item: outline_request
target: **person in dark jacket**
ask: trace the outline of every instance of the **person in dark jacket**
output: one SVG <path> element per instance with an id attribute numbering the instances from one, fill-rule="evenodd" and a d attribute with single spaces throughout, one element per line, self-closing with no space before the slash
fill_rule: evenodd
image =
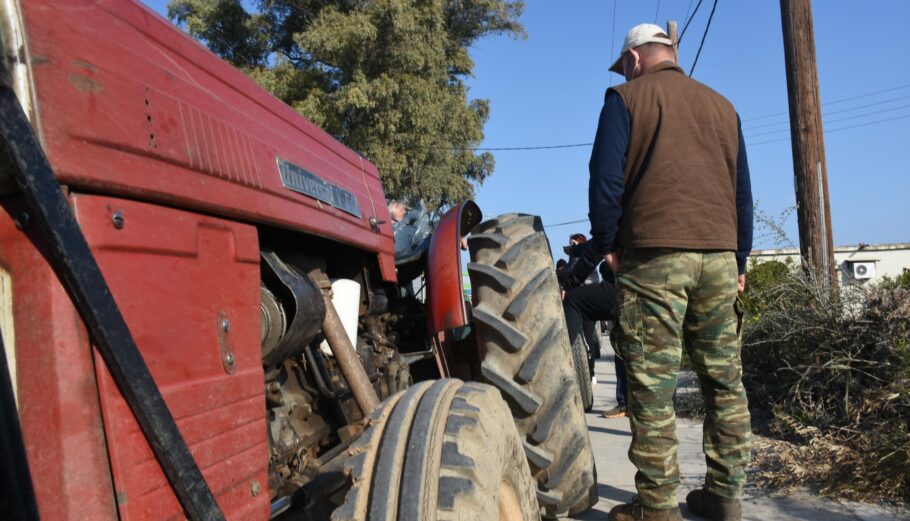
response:
<path id="1" fill-rule="evenodd" d="M 676 493 L 679 483 L 675 421 L 672 403 L 683 344 L 701 383 L 707 410 L 704 422 L 704 449 L 707 465 L 704 488 L 691 491 L 686 499 L 690 512 L 710 519 L 729 521 L 741 519 L 740 499 L 751 445 L 751 427 L 739 352 L 740 315 L 737 296 L 744 289 L 746 261 L 752 245 L 752 195 L 746 151 L 739 118 L 731 103 L 706 86 L 687 77 L 676 64 L 676 54 L 669 36 L 657 25 L 642 24 L 629 30 L 619 57 L 609 70 L 623 74 L 628 82 L 607 90 L 590 161 L 589 208 L 592 238 L 572 270 L 562 275 L 565 286 L 577 285 L 602 258 L 618 274 L 620 338 L 618 347 L 626 365 L 632 437 L 629 457 L 638 470 L 635 477 L 638 494 L 633 502 L 612 508 L 609 520 L 681 520 Z"/>
<path id="2" fill-rule="evenodd" d="M 589 369 L 593 386 L 597 383 L 594 371 L 595 360 L 601 358 L 601 346 L 599 336 L 597 333 L 596 324 L 597 318 L 584 317 L 582 320 L 582 329 Z M 580 250 L 587 241 L 587 237 L 583 234 L 579 233 L 575 233 L 570 236 L 569 244 L 564 247 L 564 251 L 568 256 L 567 269 L 572 270 L 577 260 L 577 256 L 576 249 Z M 585 285 L 599 284 L 601 280 L 596 269 L 592 271 L 582 283 Z M 571 329 L 569 335 L 573 337 Z"/>
<path id="3" fill-rule="evenodd" d="M 599 320 L 608 321 L 615 323 L 618 315 L 617 302 L 617 295 L 614 276 L 605 263 L 601 263 L 600 268 L 601 281 L 595 284 L 585 284 L 572 288 L 565 292 L 563 300 L 563 307 L 570 339 L 570 347 L 574 348 L 576 339 L 579 335 L 583 335 L 585 322 L 593 323 Z M 627 412 L 627 406 L 625 372 L 623 361 L 618 354 L 614 354 L 614 365 L 616 376 L 616 385 L 615 398 L 618 405 L 601 413 L 603 418 L 615 418 L 625 416 Z M 593 377 L 593 357 L 589 357 L 589 368 Z"/>

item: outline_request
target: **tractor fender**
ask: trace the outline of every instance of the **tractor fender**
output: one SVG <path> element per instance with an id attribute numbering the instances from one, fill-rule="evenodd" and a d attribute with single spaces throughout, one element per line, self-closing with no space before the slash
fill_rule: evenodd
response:
<path id="1" fill-rule="evenodd" d="M 478 205 L 472 201 L 468 200 L 457 205 L 446 212 L 441 219 L 431 239 L 427 258 L 426 277 L 426 301 L 428 333 L 432 336 L 447 330 L 463 327 L 469 323 L 465 300 L 461 260 L 461 241 L 482 219 L 482 213 Z"/>

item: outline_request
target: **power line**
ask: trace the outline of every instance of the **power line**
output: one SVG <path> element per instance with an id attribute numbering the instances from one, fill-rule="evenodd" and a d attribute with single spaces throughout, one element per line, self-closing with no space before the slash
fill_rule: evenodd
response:
<path id="1" fill-rule="evenodd" d="M 518 151 L 575 148 L 592 146 L 593 142 L 551 145 L 502 147 L 457 147 L 435 146 L 412 146 L 408 148 L 462 151 Z M 839 99 L 823 104 L 823 106 L 832 105 L 894 91 L 910 87 L 909 84 Z M 826 116 L 852 111 L 902 100 L 910 98 L 910 96 L 902 96 L 886 100 L 834 111 L 825 111 Z M 868 116 L 892 110 L 897 110 L 909 107 L 905 105 L 881 111 L 876 111 L 826 122 L 831 123 Z M 789 121 L 785 121 L 747 128 L 743 130 L 752 130 L 780 124 L 789 124 Z M 741 121 L 748 121 L 788 113 L 773 114 L 744 119 Z M 745 137 L 755 137 L 759 135 L 772 134 L 778 132 L 783 132 L 790 129 L 785 129 L 777 131 L 751 135 Z M 790 138 L 786 138 L 778 140 L 766 141 L 750 144 L 755 145 L 785 140 Z M 897 118 L 888 119 L 880 121 L 890 121 L 894 119 L 903 119 L 904 115 Z M 849 126 L 842 129 L 855 128 L 855 126 Z M 867 126 L 864 124 L 856 126 Z"/>
<path id="2" fill-rule="evenodd" d="M 854 96 L 840 99 L 824 103 L 822 103 L 822 106 L 826 106 L 845 102 L 872 96 L 888 92 L 904 89 L 910 87 L 910 84 L 906 84 L 890 88 Z M 788 111 L 773 113 L 747 118 L 742 120 L 743 122 L 748 121 L 752 121 L 760 119 L 765 119 L 771 117 L 790 114 Z"/>
<path id="3" fill-rule="evenodd" d="M 683 20 L 688 20 L 692 5 L 693 0 L 689 0 L 686 13 L 682 19 Z"/>
<path id="4" fill-rule="evenodd" d="M 903 119 L 910 118 L 910 114 L 901 116 L 868 122 L 860 124 L 841 127 L 824 131 L 825 134 L 862 127 Z M 550 225 L 544 225 L 545 228 L 550 227 L 556 227 L 566 225 L 583 223 L 584 222 L 590 222 L 587 218 Z M 790 141 L 790 137 L 777 139 L 748 144 L 750 146 L 755 146 L 786 141 Z"/>
<path id="5" fill-rule="evenodd" d="M 703 0 L 699 0 L 696 5 L 695 9 L 688 18 L 684 26 L 682 31 L 679 36 L 677 42 L 679 46 L 690 24 L 696 15 L 701 5 Z M 691 6 L 691 0 L 690 1 L 690 8 Z"/>
<path id="6" fill-rule="evenodd" d="M 827 134 L 862 127 L 888 122 L 910 118 L 910 114 L 906 115 L 883 119 L 854 125 L 850 125 L 833 129 L 826 129 L 823 134 Z M 792 138 L 789 137 L 777 139 L 748 144 L 748 146 L 754 146 L 777 142 L 788 141 Z"/>
<path id="7" fill-rule="evenodd" d="M 534 146 L 506 147 L 423 147 L 431 149 L 461 151 L 467 150 L 476 151 L 521 151 L 575 148 L 593 146 L 593 142 L 586 142 L 586 143 Z M 826 123 L 834 123 L 861 118 L 902 109 L 910 108 L 910 104 L 890 108 L 827 121 Z M 750 138 L 775 134 L 789 131 L 790 128 L 753 134 L 743 137 Z M 836 129 L 826 130 L 825 133 L 857 127 L 866 126 L 866 123 L 861 125 L 849 126 Z M 897 119 L 903 119 L 910 116 L 910 114 L 907 115 L 883 120 L 878 120 L 872 123 L 891 121 Z M 750 144 L 756 145 L 786 140 L 790 138 L 783 138 L 778 140 L 766 141 Z M 842 113 L 852 109 L 841 110 L 833 113 Z M 895 100 L 903 99 L 905 98 L 895 98 Z M 877 104 L 869 104 L 872 106 Z"/>
<path id="8" fill-rule="evenodd" d="M 910 114 L 892 118 L 888 118 L 860 124 L 847 126 L 829 130 L 825 130 L 824 134 L 868 126 L 881 123 L 910 118 Z M 786 141 L 790 141 L 790 137 L 771 140 L 749 144 L 749 146 L 755 146 Z M 580 220 L 571 221 L 549 225 L 544 225 L 544 227 L 554 227 L 572 224 L 576 224 L 584 222 L 588 222 L 588 219 L 582 219 Z"/>
<path id="9" fill-rule="evenodd" d="M 910 99 L 910 95 L 908 95 L 863 105 L 859 105 L 854 107 L 832 111 L 827 111 L 823 114 L 826 116 L 848 112 L 870 107 L 883 105 L 897 101 L 908 99 Z M 771 123 L 770 123 L 748 127 L 743 129 L 744 131 L 770 127 L 785 124 L 789 125 L 789 120 Z"/>
<path id="10" fill-rule="evenodd" d="M 910 96 L 903 96 L 899 97 L 886 100 L 882 101 L 858 106 L 845 109 L 841 109 L 836 111 L 828 111 L 824 114 L 830 115 L 853 111 L 858 109 L 881 105 L 889 103 L 906 99 L 910 99 Z"/>
<path id="11" fill-rule="evenodd" d="M 690 70 L 689 77 L 691 77 L 697 64 L 699 58 L 713 19 L 716 9 L 719 0 L 714 0 L 713 6 L 709 16 L 703 36 L 700 43 L 696 56 L 692 66 Z"/>
<path id="12" fill-rule="evenodd" d="M 849 120 L 867 117 L 872 115 L 899 110 L 907 108 L 910 108 L 910 104 L 900 105 L 902 106 L 891 107 L 887 109 L 880 110 L 857 115 L 834 119 L 829 121 L 825 122 L 827 124 L 836 123 Z"/>
<path id="13" fill-rule="evenodd" d="M 657 0 L 657 5 L 655 13 L 654 22 L 656 24 L 658 19 L 661 2 L 661 0 Z"/>
<path id="14" fill-rule="evenodd" d="M 611 46 L 610 59 L 613 60 L 615 48 L 615 36 L 616 14 L 616 8 L 617 0 L 613 0 L 613 14 L 612 23 L 611 42 Z M 613 81 L 613 74 L 609 74 L 609 85 L 611 88 Z"/>
<path id="15" fill-rule="evenodd" d="M 467 150 L 474 151 L 527 151 L 557 149 L 578 148 L 582 147 L 593 146 L 593 142 L 552 145 L 528 146 L 504 147 L 446 147 L 442 146 L 434 147 L 418 147 L 427 149 L 461 151 Z M 848 120 L 855 119 L 906 108 L 910 108 L 910 105 L 900 105 L 902 106 L 892 107 L 885 109 L 828 121 L 825 123 L 835 123 Z M 883 102 L 871 104 L 865 106 L 831 112 L 827 115 L 846 112 L 872 106 L 879 105 L 889 102 L 910 98 L 910 96 L 906 96 Z M 756 134 L 750 134 L 744 137 L 750 138 L 790 131 L 790 128 L 780 130 L 764 132 Z M 788 122 L 782 122 L 777 124 L 790 123 Z"/>
<path id="16" fill-rule="evenodd" d="M 910 104 L 908 104 L 881 110 L 841 118 L 825 121 L 825 124 L 829 124 L 866 117 L 887 112 L 890 112 L 907 108 L 910 108 Z M 748 137 L 755 137 L 780 133 L 789 131 L 791 129 L 787 128 L 787 129 L 764 132 L 756 134 L 752 134 Z"/>
<path id="17" fill-rule="evenodd" d="M 586 143 L 567 144 L 555 145 L 533 146 L 511 147 L 479 147 L 475 148 L 469 147 L 426 147 L 431 148 L 447 150 L 462 150 L 485 151 L 510 151 L 533 150 L 555 149 L 572 148 L 592 146 L 594 142 L 590 142 Z"/>
<path id="18" fill-rule="evenodd" d="M 584 147 L 593 145 L 593 141 L 588 143 L 582 143 L 558 145 L 520 147 L 494 147 L 472 148 L 444 147 L 428 147 L 431 148 L 449 150 L 496 151 L 516 151 L 533 150 L 556 149 Z M 838 131 L 867 126 L 873 124 L 908 118 L 910 118 L 910 114 L 901 116 L 855 125 L 833 129 L 825 130 L 825 134 Z M 843 118 L 831 121 L 831 123 L 864 117 L 892 110 L 896 110 L 910 107 L 910 105 L 896 107 L 896 108 Z M 790 138 L 784 138 L 773 140 L 748 144 L 751 146 L 788 140 Z M 784 131 L 768 132 L 770 134 Z M 755 137 L 758 135 L 752 135 L 751 137 Z"/>
<path id="19" fill-rule="evenodd" d="M 574 148 L 592 146 L 594 142 L 552 145 L 530 146 L 500 147 L 468 147 L 446 146 L 433 146 L 407 145 L 403 148 L 429 150 L 462 151 L 519 151 L 536 150 L 559 149 Z"/>
<path id="20" fill-rule="evenodd" d="M 589 219 L 579 219 L 581 220 L 577 220 L 565 222 L 554 224 L 548 225 L 544 225 L 545 228 L 557 227 L 562 226 L 574 224 L 584 223 L 589 222 Z"/>

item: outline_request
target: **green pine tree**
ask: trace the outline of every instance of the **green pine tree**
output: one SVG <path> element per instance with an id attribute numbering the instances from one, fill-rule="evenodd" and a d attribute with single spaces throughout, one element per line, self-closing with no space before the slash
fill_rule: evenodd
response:
<path id="1" fill-rule="evenodd" d="M 414 202 L 422 198 L 434 210 L 473 196 L 474 188 L 493 172 L 494 156 L 470 150 L 482 143 L 484 126 L 490 111 L 488 100 L 468 100 L 465 79 L 472 74 L 473 64 L 468 52 L 471 45 L 484 36 L 499 34 L 525 37 L 518 19 L 524 7 L 521 0 L 254 0 L 256 12 L 247 12 L 240 0 L 171 0 L 167 13 L 178 25 L 313 122 L 378 166 L 388 196 Z"/>

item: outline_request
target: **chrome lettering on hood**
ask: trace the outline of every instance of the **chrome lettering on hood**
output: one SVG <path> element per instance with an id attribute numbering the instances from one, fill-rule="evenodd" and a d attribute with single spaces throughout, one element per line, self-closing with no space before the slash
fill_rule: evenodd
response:
<path id="1" fill-rule="evenodd" d="M 276 161 L 283 186 L 290 190 L 309 196 L 359 218 L 361 213 L 357 197 L 351 192 L 329 182 L 299 166 L 278 157 Z"/>

